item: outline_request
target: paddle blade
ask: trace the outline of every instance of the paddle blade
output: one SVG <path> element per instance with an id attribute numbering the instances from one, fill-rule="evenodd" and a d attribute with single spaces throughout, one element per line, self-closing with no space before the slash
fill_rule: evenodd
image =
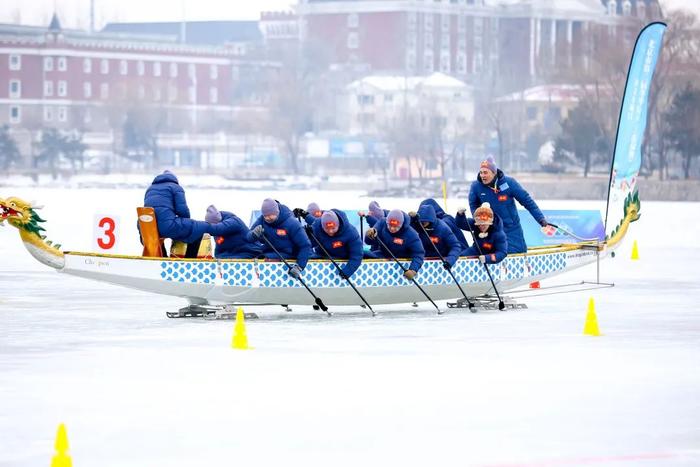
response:
<path id="1" fill-rule="evenodd" d="M 317 297 L 315 300 L 315 302 L 323 312 L 328 312 L 328 310 L 327 306 L 323 303 L 321 299 Z"/>

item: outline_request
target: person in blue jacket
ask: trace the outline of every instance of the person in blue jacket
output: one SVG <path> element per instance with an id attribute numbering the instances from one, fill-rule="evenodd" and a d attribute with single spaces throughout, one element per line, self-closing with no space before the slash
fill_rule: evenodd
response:
<path id="1" fill-rule="evenodd" d="M 268 241 L 276 248 L 285 259 L 296 258 L 296 264 L 289 270 L 289 274 L 296 278 L 299 278 L 308 261 L 311 251 L 311 244 L 302 226 L 294 217 L 291 210 L 286 206 L 273 199 L 268 198 L 263 201 L 261 209 L 261 214 L 252 225 L 246 237 L 247 241 L 261 241 L 263 248 L 263 256 L 272 259 L 279 259 L 278 254 L 262 239 L 263 233 Z"/>
<path id="2" fill-rule="evenodd" d="M 170 170 L 166 170 L 161 174 L 156 176 L 144 195 L 144 206 L 154 208 L 158 231 L 160 237 L 184 242 L 188 244 L 186 258 L 196 257 L 202 237 L 206 233 L 214 235 L 218 234 L 220 227 L 201 221 L 191 219 L 184 190 L 179 184 L 177 177 Z"/>
<path id="3" fill-rule="evenodd" d="M 506 176 L 496 165 L 494 159 L 489 156 L 486 160 L 482 161 L 477 179 L 472 183 L 469 194 L 469 203 L 472 214 L 484 203 L 488 202 L 496 215 L 502 220 L 504 230 L 508 240 L 508 253 L 519 253 L 526 252 L 527 248 L 515 201 L 516 200 L 527 209 L 536 221 L 543 227 L 547 227 L 548 223 L 540 209 L 528 193 L 514 178 Z"/>
<path id="4" fill-rule="evenodd" d="M 445 222 L 437 218 L 434 208 L 429 204 L 421 205 L 417 213 L 413 212 L 408 213 L 411 220 L 411 225 L 418 234 L 424 248 L 426 258 L 439 258 L 441 254 L 445 261 L 443 265 L 446 269 L 450 269 L 456 262 L 463 248 L 460 243 Z"/>
<path id="5" fill-rule="evenodd" d="M 444 211 L 434 199 L 430 198 L 422 201 L 419 206 L 428 205 L 432 206 L 437 218 L 445 223 L 450 229 L 462 246 L 462 249 L 467 248 L 469 245 L 461 229 L 457 225 L 454 217 L 444 212 Z"/>
<path id="6" fill-rule="evenodd" d="M 371 201 L 368 206 L 368 210 L 367 214 L 361 213 L 365 215 L 368 224 L 371 228 L 380 220 L 385 218 L 389 214 L 389 210 L 382 209 L 376 201 Z"/>
<path id="7" fill-rule="evenodd" d="M 345 279 L 351 277 L 360 265 L 363 257 L 363 245 L 358 232 L 355 228 L 349 221 L 345 213 L 341 210 L 333 209 L 323 213 L 319 221 L 315 222 L 312 227 L 313 234 L 333 259 L 338 259 L 347 260 L 347 263 L 341 267 L 340 274 Z M 311 243 L 315 246 L 316 257 L 321 258 L 327 258 L 326 253 L 320 248 L 313 238 Z"/>
<path id="8" fill-rule="evenodd" d="M 391 258 L 392 254 L 398 258 L 410 258 L 411 262 L 408 269 L 404 272 L 404 276 L 409 280 L 414 278 L 416 274 L 420 269 L 424 261 L 425 251 L 416 231 L 410 225 L 410 219 L 408 215 L 400 210 L 396 209 L 389 212 L 386 218 L 380 220 L 371 228 L 367 230 L 365 242 L 372 246 L 376 245 L 380 247 L 376 252 L 387 258 Z"/>
<path id="9" fill-rule="evenodd" d="M 215 237 L 215 257 L 222 259 L 252 259 L 258 257 L 262 254 L 262 246 L 256 241 L 250 241 L 246 238 L 249 232 L 247 225 L 237 216 L 231 212 L 223 211 L 218 211 L 215 206 L 211 205 L 206 210 L 205 220 L 211 224 L 220 224 L 219 235 Z"/>
<path id="10" fill-rule="evenodd" d="M 295 208 L 293 211 L 294 216 L 298 218 L 303 218 L 307 225 L 312 226 L 316 220 L 320 218 L 323 212 L 317 203 L 311 202 L 308 206 L 306 210 L 299 208 Z"/>
<path id="11" fill-rule="evenodd" d="M 462 209 L 458 211 L 456 219 L 458 226 L 463 229 L 472 232 L 474 241 L 473 245 L 462 252 L 462 256 L 477 256 L 482 263 L 491 264 L 497 263 L 503 260 L 508 254 L 508 242 L 501 219 L 492 211 L 489 203 L 484 203 L 475 211 L 474 218 L 466 218 L 465 211 Z"/>

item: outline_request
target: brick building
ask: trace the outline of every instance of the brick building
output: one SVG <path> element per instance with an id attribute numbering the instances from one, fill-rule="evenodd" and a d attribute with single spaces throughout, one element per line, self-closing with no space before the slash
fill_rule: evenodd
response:
<path id="1" fill-rule="evenodd" d="M 241 74 L 246 75 L 251 66 L 275 69 L 274 64 L 254 61 L 241 56 L 240 44 L 216 45 L 195 45 L 181 42 L 177 36 L 116 32 L 102 32 L 91 34 L 83 31 L 63 30 L 55 14 L 48 28 L 7 25 L 0 25 L 0 125 L 9 124 L 25 156 L 33 151 L 31 141 L 36 141 L 42 128 L 52 127 L 64 130 L 76 130 L 85 134 L 88 140 L 100 141 L 116 150 L 122 126 L 128 115 L 142 115 L 139 125 L 150 126 L 153 132 L 173 133 L 208 134 L 230 130 L 235 125 L 242 100 L 238 87 Z"/>
<path id="2" fill-rule="evenodd" d="M 504 89 L 522 88 L 537 82 L 545 74 L 561 68 L 587 67 L 590 54 L 607 39 L 617 44 L 621 41 L 633 41 L 641 23 L 661 16 L 658 0 L 420 0 L 409 2 L 398 0 L 301 0 L 298 9 L 301 22 L 301 33 L 305 41 L 323 44 L 337 63 L 361 63 L 369 65 L 373 72 L 384 71 L 400 74 L 429 74 L 437 70 L 474 84 L 489 82 L 496 76 L 504 82 Z"/>

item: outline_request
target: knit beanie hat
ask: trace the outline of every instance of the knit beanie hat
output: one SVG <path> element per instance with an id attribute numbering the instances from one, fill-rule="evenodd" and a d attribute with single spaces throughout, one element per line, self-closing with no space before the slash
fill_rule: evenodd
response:
<path id="1" fill-rule="evenodd" d="M 214 205 L 210 205 L 206 210 L 205 221 L 211 224 L 213 224 L 218 223 L 222 221 L 222 216 L 220 212 L 216 209 Z"/>
<path id="2" fill-rule="evenodd" d="M 377 219 L 382 219 L 384 216 L 384 212 L 376 201 L 373 201 L 369 203 L 369 211 L 370 215 Z"/>
<path id="3" fill-rule="evenodd" d="M 316 213 L 321 211 L 321 210 L 318 204 L 314 202 L 312 202 L 308 205 L 307 210 L 307 212 L 313 216 L 317 218 Z"/>
<path id="4" fill-rule="evenodd" d="M 401 210 L 393 209 L 387 216 L 386 221 L 387 225 L 392 226 L 398 227 L 399 229 L 403 226 L 404 218 L 404 214 Z"/>
<path id="5" fill-rule="evenodd" d="M 494 214 L 488 202 L 481 205 L 474 213 L 475 225 L 492 225 L 494 220 Z"/>
<path id="6" fill-rule="evenodd" d="M 492 156 L 488 156 L 485 160 L 481 162 L 480 167 L 481 168 L 485 168 L 489 170 L 495 174 L 495 172 L 496 174 L 498 169 L 495 162 L 494 158 Z"/>
<path id="7" fill-rule="evenodd" d="M 279 215 L 279 206 L 277 202 L 273 199 L 267 198 L 262 202 L 261 212 L 263 216 L 275 215 Z"/>
<path id="8" fill-rule="evenodd" d="M 333 233 L 337 231 L 339 227 L 339 219 L 335 212 L 331 210 L 323 212 L 321 219 L 321 225 L 323 229 L 326 233 Z"/>

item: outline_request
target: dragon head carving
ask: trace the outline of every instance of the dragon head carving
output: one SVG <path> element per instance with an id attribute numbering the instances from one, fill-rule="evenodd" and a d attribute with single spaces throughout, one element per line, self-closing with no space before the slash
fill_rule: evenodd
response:
<path id="1" fill-rule="evenodd" d="M 607 240 L 609 245 L 615 245 L 623 238 L 627 231 L 630 224 L 640 219 L 641 215 L 641 204 L 637 189 L 632 193 L 628 194 L 624 201 L 624 217 L 608 237 Z"/>
<path id="2" fill-rule="evenodd" d="M 18 229 L 23 242 L 28 251 L 37 259 L 41 262 L 52 267 L 59 268 L 63 268 L 64 256 L 60 250 L 61 244 L 54 244 L 50 241 L 46 240 L 46 236 L 41 233 L 46 230 L 41 226 L 46 221 L 40 217 L 36 211 L 39 207 L 16 197 L 11 197 L 6 199 L 0 198 L 0 226 L 4 226 L 5 220 L 9 224 Z"/>
<path id="3" fill-rule="evenodd" d="M 45 222 L 37 213 L 34 209 L 31 204 L 19 198 L 13 197 L 5 199 L 0 198 L 0 224 L 6 221 L 11 225 L 21 230 L 40 235 L 40 232 L 45 230 L 40 224 Z"/>

